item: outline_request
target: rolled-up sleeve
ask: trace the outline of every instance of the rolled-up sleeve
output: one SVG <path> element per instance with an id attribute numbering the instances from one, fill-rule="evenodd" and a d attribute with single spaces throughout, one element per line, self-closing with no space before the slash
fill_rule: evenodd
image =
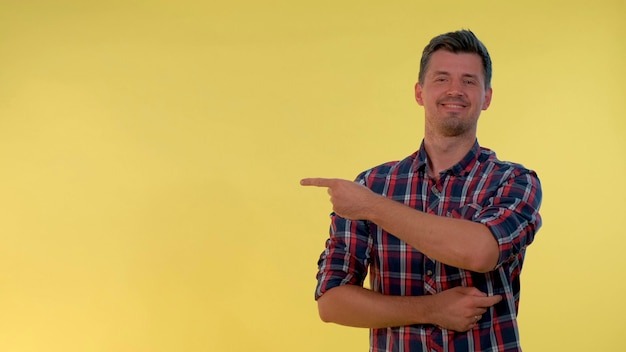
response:
<path id="1" fill-rule="evenodd" d="M 500 184 L 493 194 L 481 204 L 471 204 L 461 209 L 453 216 L 467 219 L 484 224 L 488 227 L 499 244 L 500 254 L 497 268 L 505 262 L 516 257 L 529 245 L 533 242 L 535 234 L 541 226 L 542 222 L 539 210 L 541 204 L 542 192 L 540 182 L 537 176 L 533 171 L 525 170 L 515 170 L 505 181 Z"/>
<path id="2" fill-rule="evenodd" d="M 522 250 L 533 242 L 535 234 L 541 225 L 541 218 L 539 212 L 542 194 L 540 182 L 534 172 L 517 173 L 498 189 L 495 196 L 490 199 L 488 205 L 478 213 L 475 220 L 486 225 L 497 240 L 500 247 L 500 255 L 498 266 L 510 259 L 519 255 Z"/>
<path id="3" fill-rule="evenodd" d="M 365 221 L 354 221 L 343 218 L 333 213 L 331 217 L 330 236 L 326 243 L 325 249 L 320 256 L 318 263 L 317 284 L 315 295 L 316 300 L 331 288 L 342 285 L 349 284 L 362 286 L 365 279 L 366 278 L 370 254 L 368 226 Z"/>

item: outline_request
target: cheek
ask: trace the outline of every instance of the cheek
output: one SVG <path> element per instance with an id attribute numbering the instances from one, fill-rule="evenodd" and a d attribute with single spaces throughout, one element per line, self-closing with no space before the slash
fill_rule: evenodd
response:
<path id="1" fill-rule="evenodd" d="M 433 92 L 429 91 L 428 93 L 422 93 L 421 98 L 422 102 L 422 105 L 426 106 L 427 105 L 432 105 L 430 106 L 437 104 L 435 103 L 436 99 L 434 97 Z"/>

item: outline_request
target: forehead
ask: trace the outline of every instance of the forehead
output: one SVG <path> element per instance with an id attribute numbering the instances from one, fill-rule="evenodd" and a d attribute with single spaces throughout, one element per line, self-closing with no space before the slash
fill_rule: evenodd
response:
<path id="1" fill-rule="evenodd" d="M 481 57 L 477 54 L 473 53 L 455 53 L 445 50 L 438 50 L 431 55 L 430 60 L 427 67 L 426 74 L 435 74 L 443 72 L 450 74 L 471 75 L 479 76 L 480 78 L 484 78 L 484 71 Z"/>

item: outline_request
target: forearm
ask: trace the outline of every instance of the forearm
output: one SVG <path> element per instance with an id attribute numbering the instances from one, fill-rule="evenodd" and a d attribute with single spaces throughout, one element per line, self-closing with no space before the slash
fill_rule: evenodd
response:
<path id="1" fill-rule="evenodd" d="M 359 286 L 345 285 L 332 288 L 318 299 L 318 308 L 321 319 L 326 322 L 331 322 L 347 326 L 369 328 L 381 328 L 430 323 L 432 308 L 429 301 L 433 296 L 389 296 L 378 293 Z"/>
<path id="2" fill-rule="evenodd" d="M 494 269 L 499 259 L 499 247 L 497 241 L 485 225 L 467 220 L 451 218 L 424 213 L 384 197 L 378 196 L 376 200 L 372 202 L 368 219 L 433 259 L 449 265 L 478 272 L 486 272 Z"/>
<path id="3" fill-rule="evenodd" d="M 348 326 L 370 328 L 384 328 L 417 324 L 431 324 L 456 331 L 466 331 L 472 328 L 484 313 L 495 304 L 501 301 L 502 297 L 498 295 L 488 296 L 474 287 L 456 287 L 433 295 L 415 296 L 389 296 L 368 290 L 359 286 L 348 285 L 331 288 L 318 299 L 318 307 L 322 320 Z"/>

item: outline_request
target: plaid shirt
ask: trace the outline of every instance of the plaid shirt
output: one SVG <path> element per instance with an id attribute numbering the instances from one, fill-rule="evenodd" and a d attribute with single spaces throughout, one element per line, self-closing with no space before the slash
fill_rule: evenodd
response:
<path id="1" fill-rule="evenodd" d="M 369 267 L 371 289 L 384 294 L 408 296 L 431 295 L 459 286 L 475 287 L 489 295 L 502 295 L 503 299 L 484 314 L 476 327 L 466 332 L 456 332 L 433 325 L 416 325 L 370 330 L 370 351 L 521 351 L 516 317 L 520 295 L 520 275 L 526 247 L 533 241 L 535 233 L 541 227 L 541 218 L 538 212 L 541 201 L 541 187 L 536 174 L 518 164 L 499 161 L 494 152 L 479 146 L 478 141 L 461 161 L 441 174 L 438 182 L 427 175 L 427 156 L 422 142 L 420 149 L 402 161 L 387 163 L 365 171 L 356 180 L 378 193 L 426 213 L 478 222 L 486 225 L 498 241 L 500 256 L 496 269 L 487 273 L 478 273 L 453 267 L 431 259 L 373 223 L 366 221 L 350 221 L 333 213 L 329 239 L 318 263 L 316 299 L 333 287 L 346 284 L 363 285 Z"/>

